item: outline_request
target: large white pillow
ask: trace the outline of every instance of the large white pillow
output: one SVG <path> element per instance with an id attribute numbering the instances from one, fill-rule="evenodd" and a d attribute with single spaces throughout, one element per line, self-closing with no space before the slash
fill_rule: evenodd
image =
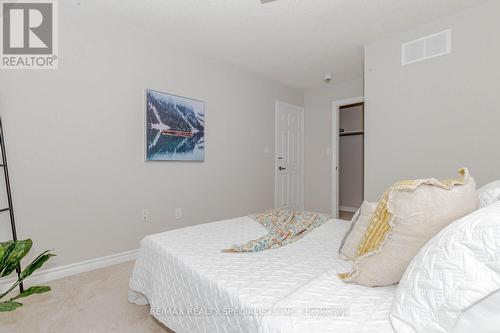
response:
<path id="1" fill-rule="evenodd" d="M 485 207 L 497 201 L 500 201 L 500 180 L 485 185 L 478 189 L 479 204 L 481 208 Z"/>
<path id="2" fill-rule="evenodd" d="M 455 325 L 452 333 L 469 333 L 473 332 L 484 333 L 498 333 L 500 326 L 500 317 L 499 313 L 500 305 L 500 289 L 481 300 L 462 312 Z"/>
<path id="3" fill-rule="evenodd" d="M 410 333 L 452 332 L 457 321 L 463 312 L 500 289 L 500 201 L 483 209 L 478 210 L 448 226 L 429 241 L 413 259 L 407 269 L 398 287 L 391 310 L 390 319 L 394 329 L 398 333 Z"/>

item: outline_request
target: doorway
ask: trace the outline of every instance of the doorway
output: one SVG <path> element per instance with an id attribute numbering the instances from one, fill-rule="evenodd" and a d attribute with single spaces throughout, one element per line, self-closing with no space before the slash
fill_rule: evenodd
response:
<path id="1" fill-rule="evenodd" d="M 275 208 L 294 210 L 304 210 L 304 155 L 304 108 L 279 101 L 276 101 L 275 127 Z"/>
<path id="2" fill-rule="evenodd" d="M 347 220 L 351 219 L 355 212 L 362 204 L 364 197 L 364 156 L 365 134 L 364 122 L 365 116 L 364 97 L 358 97 L 356 98 L 334 102 L 333 109 L 333 127 L 332 175 L 332 214 L 338 218 Z"/>

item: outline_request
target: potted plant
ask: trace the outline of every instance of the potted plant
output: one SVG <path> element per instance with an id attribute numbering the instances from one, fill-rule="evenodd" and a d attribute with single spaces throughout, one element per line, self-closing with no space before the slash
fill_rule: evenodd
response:
<path id="1" fill-rule="evenodd" d="M 51 288 L 47 286 L 34 286 L 25 290 L 14 297 L 10 298 L 6 297 L 21 283 L 34 272 L 45 264 L 45 262 L 55 255 L 48 250 L 42 253 L 31 262 L 20 274 L 16 282 L 4 292 L 0 293 L 0 312 L 12 311 L 23 305 L 16 300 L 35 294 L 39 294 L 47 292 L 51 290 Z M 32 246 L 32 239 L 26 239 L 28 240 L 11 241 L 0 243 L 0 278 L 6 277 L 13 273 L 19 265 L 21 260 L 28 254 Z"/>

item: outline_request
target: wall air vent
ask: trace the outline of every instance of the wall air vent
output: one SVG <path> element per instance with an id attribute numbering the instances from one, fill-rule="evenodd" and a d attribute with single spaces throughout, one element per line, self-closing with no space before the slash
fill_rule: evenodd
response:
<path id="1" fill-rule="evenodd" d="M 403 66 L 422 61 L 441 56 L 451 53 L 451 29 L 444 31 L 402 44 L 402 48 L 401 53 Z"/>

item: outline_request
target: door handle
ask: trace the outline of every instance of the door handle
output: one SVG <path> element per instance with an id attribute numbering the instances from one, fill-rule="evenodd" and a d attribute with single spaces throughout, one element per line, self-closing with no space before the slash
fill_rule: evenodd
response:
<path id="1" fill-rule="evenodd" d="M 285 170 L 287 169 L 281 166 L 280 165 L 278 169 L 281 170 L 279 171 Z"/>

